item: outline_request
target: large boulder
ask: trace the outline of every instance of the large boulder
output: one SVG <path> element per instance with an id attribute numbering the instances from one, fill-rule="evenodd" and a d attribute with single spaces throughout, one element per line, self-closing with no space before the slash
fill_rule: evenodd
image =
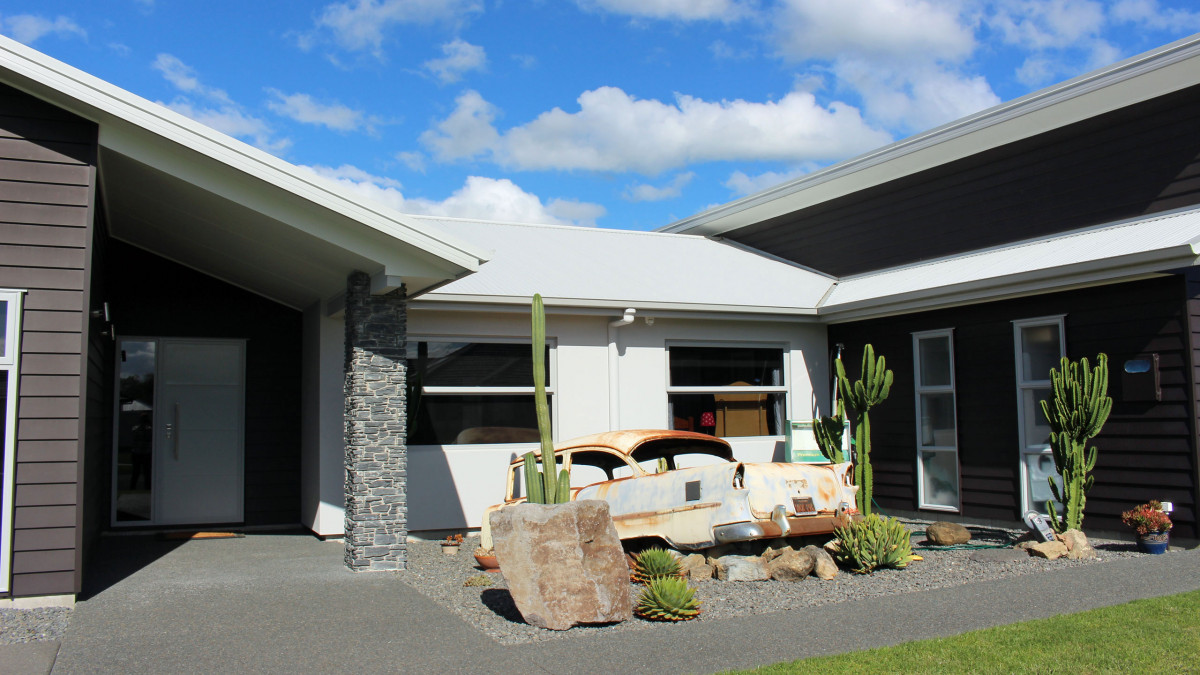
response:
<path id="1" fill-rule="evenodd" d="M 805 547 L 801 550 L 810 554 L 814 559 L 814 563 L 813 574 L 823 580 L 830 580 L 836 577 L 839 571 L 836 563 L 831 555 L 826 549 L 814 545 L 810 545 Z"/>
<path id="2" fill-rule="evenodd" d="M 768 564 L 768 571 L 772 579 L 780 581 L 802 581 L 813 572 L 816 561 L 814 556 L 806 551 L 797 551 L 790 549 L 773 558 Z"/>
<path id="3" fill-rule="evenodd" d="M 960 524 L 943 521 L 937 521 L 929 525 L 926 530 L 926 536 L 930 543 L 940 546 L 946 546 L 967 543 L 971 538 L 970 532 Z"/>
<path id="4" fill-rule="evenodd" d="M 631 619 L 633 607 L 629 586 L 629 573 L 620 541 L 610 516 L 608 502 L 601 500 L 585 500 L 556 505 L 522 504 L 508 506 L 490 515 L 490 524 L 497 558 L 515 604 L 528 624 L 554 630 L 565 630 L 577 624 L 618 622 Z"/>
<path id="5" fill-rule="evenodd" d="M 717 559 L 714 565 L 718 579 L 725 581 L 762 581 L 770 579 L 767 568 L 761 557 L 754 556 L 726 555 Z"/>

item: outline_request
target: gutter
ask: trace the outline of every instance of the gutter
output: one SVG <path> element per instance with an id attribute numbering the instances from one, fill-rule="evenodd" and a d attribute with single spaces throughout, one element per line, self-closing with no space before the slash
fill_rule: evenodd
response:
<path id="1" fill-rule="evenodd" d="M 609 388 L 609 431 L 616 431 L 620 429 L 619 399 L 619 356 L 617 344 L 617 329 L 632 324 L 635 318 L 636 308 L 626 308 L 622 317 L 608 324 L 608 360 Z"/>

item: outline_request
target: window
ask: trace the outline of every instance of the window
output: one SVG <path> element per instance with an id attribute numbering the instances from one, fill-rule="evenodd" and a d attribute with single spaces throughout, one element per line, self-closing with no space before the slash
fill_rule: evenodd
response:
<path id="1" fill-rule="evenodd" d="M 1053 498 L 1046 478 L 1056 473 L 1048 442 L 1050 429 L 1041 409 L 1041 402 L 1049 397 L 1051 387 L 1049 371 L 1057 366 L 1065 353 L 1063 316 L 1056 316 L 1013 321 L 1016 367 L 1018 418 L 1018 435 L 1020 446 L 1020 472 L 1022 479 L 1022 511 L 1035 510 L 1045 514 L 1045 502 Z"/>
<path id="2" fill-rule="evenodd" d="M 2 447 L 0 454 L 0 593 L 10 592 L 9 583 L 11 575 L 14 489 L 15 461 L 15 436 L 17 412 L 17 393 L 20 340 L 20 325 L 22 313 L 22 291 L 0 290 L 0 404 L 0 443 Z"/>
<path id="3" fill-rule="evenodd" d="M 948 329 L 913 334 L 914 366 L 918 452 L 918 490 L 920 509 L 959 511 L 959 472 L 957 442 L 953 341 L 953 331 Z"/>
<path id="4" fill-rule="evenodd" d="M 669 425 L 671 429 L 696 431 L 722 437 L 771 436 L 784 434 L 786 395 L 784 349 L 777 347 L 741 347 L 668 345 L 669 376 L 667 389 Z"/>
<path id="5" fill-rule="evenodd" d="M 530 344 L 482 341 L 472 342 L 456 342 L 445 340 L 410 339 L 407 346 L 408 383 L 410 394 L 408 405 L 410 445 L 498 444 L 503 443 L 537 443 L 539 438 L 534 400 L 531 352 Z M 554 378 L 549 345 L 546 352 L 547 394 L 552 403 Z"/>

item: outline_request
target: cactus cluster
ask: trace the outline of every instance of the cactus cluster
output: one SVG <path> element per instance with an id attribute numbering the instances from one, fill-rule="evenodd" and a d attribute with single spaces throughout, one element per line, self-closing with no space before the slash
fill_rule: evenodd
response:
<path id="1" fill-rule="evenodd" d="M 696 618 L 700 612 L 700 602 L 694 598 L 695 590 L 689 587 L 686 580 L 677 576 L 663 576 L 650 579 L 639 598 L 635 610 L 635 614 L 645 619 L 663 621 L 684 621 Z"/>
<path id="2" fill-rule="evenodd" d="M 885 358 L 881 355 L 876 359 L 872 345 L 867 344 L 864 348 L 860 378 L 852 383 L 848 378 L 840 358 L 835 361 L 841 399 L 858 413 L 855 429 L 854 481 L 860 487 L 856 497 L 858 510 L 865 516 L 871 514 L 873 493 L 873 470 L 870 462 L 871 436 L 869 409 L 888 398 L 893 380 L 893 371 L 886 369 Z"/>
<path id="3" fill-rule="evenodd" d="M 813 431 L 819 449 L 823 456 L 832 463 L 838 464 L 846 461 L 843 452 L 843 442 L 845 413 L 842 400 L 839 396 L 836 405 L 836 413 L 832 416 L 822 416 L 814 415 Z"/>
<path id="4" fill-rule="evenodd" d="M 882 518 L 872 513 L 860 521 L 851 522 L 847 527 L 835 529 L 835 536 L 840 540 L 834 558 L 839 564 L 858 574 L 868 574 L 879 568 L 905 568 L 913 558 L 910 533 L 900 521 L 894 518 Z"/>
<path id="5" fill-rule="evenodd" d="M 1054 499 L 1045 502 L 1051 525 L 1057 533 L 1062 533 L 1069 529 L 1082 529 L 1087 494 L 1094 482 L 1094 476 L 1089 475 L 1096 465 L 1097 451 L 1095 447 L 1087 448 L 1088 441 L 1099 434 L 1111 411 L 1112 399 L 1107 396 L 1108 374 L 1108 359 L 1106 354 L 1100 352 L 1093 370 L 1086 357 L 1075 363 L 1065 357 L 1061 359 L 1059 369 L 1050 369 L 1051 396 L 1040 404 L 1051 429 L 1050 444 L 1056 469 L 1062 483 L 1060 488 L 1053 475 L 1048 480 Z M 1064 512 L 1060 517 L 1055 506 L 1056 501 L 1062 504 Z"/>
<path id="6" fill-rule="evenodd" d="M 656 578 L 663 577 L 681 577 L 681 569 L 679 561 L 672 553 L 660 548 L 651 547 L 635 555 L 631 572 L 631 578 L 634 582 L 646 584 Z"/>
<path id="7" fill-rule="evenodd" d="M 532 306 L 532 357 L 536 412 L 539 432 L 542 472 L 537 470 L 538 456 L 531 451 L 523 456 L 527 499 L 528 503 L 549 504 L 570 502 L 570 477 L 568 468 L 557 469 L 552 437 L 548 402 L 545 389 L 546 380 L 545 363 L 545 314 L 543 300 L 540 294 L 534 294 Z M 564 453 L 564 466 L 569 466 L 569 453 Z"/>

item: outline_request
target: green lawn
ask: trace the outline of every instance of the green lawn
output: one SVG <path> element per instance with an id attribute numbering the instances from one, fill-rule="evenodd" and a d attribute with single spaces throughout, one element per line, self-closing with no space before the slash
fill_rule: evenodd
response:
<path id="1" fill-rule="evenodd" d="M 1062 673 L 1180 673 L 1200 671 L 1200 590 L 1084 612 L 971 632 L 954 637 L 934 639 L 828 657 L 817 657 L 740 672 L 778 675 L 788 673 L 818 673 L 828 675 L 843 673 Z"/>

